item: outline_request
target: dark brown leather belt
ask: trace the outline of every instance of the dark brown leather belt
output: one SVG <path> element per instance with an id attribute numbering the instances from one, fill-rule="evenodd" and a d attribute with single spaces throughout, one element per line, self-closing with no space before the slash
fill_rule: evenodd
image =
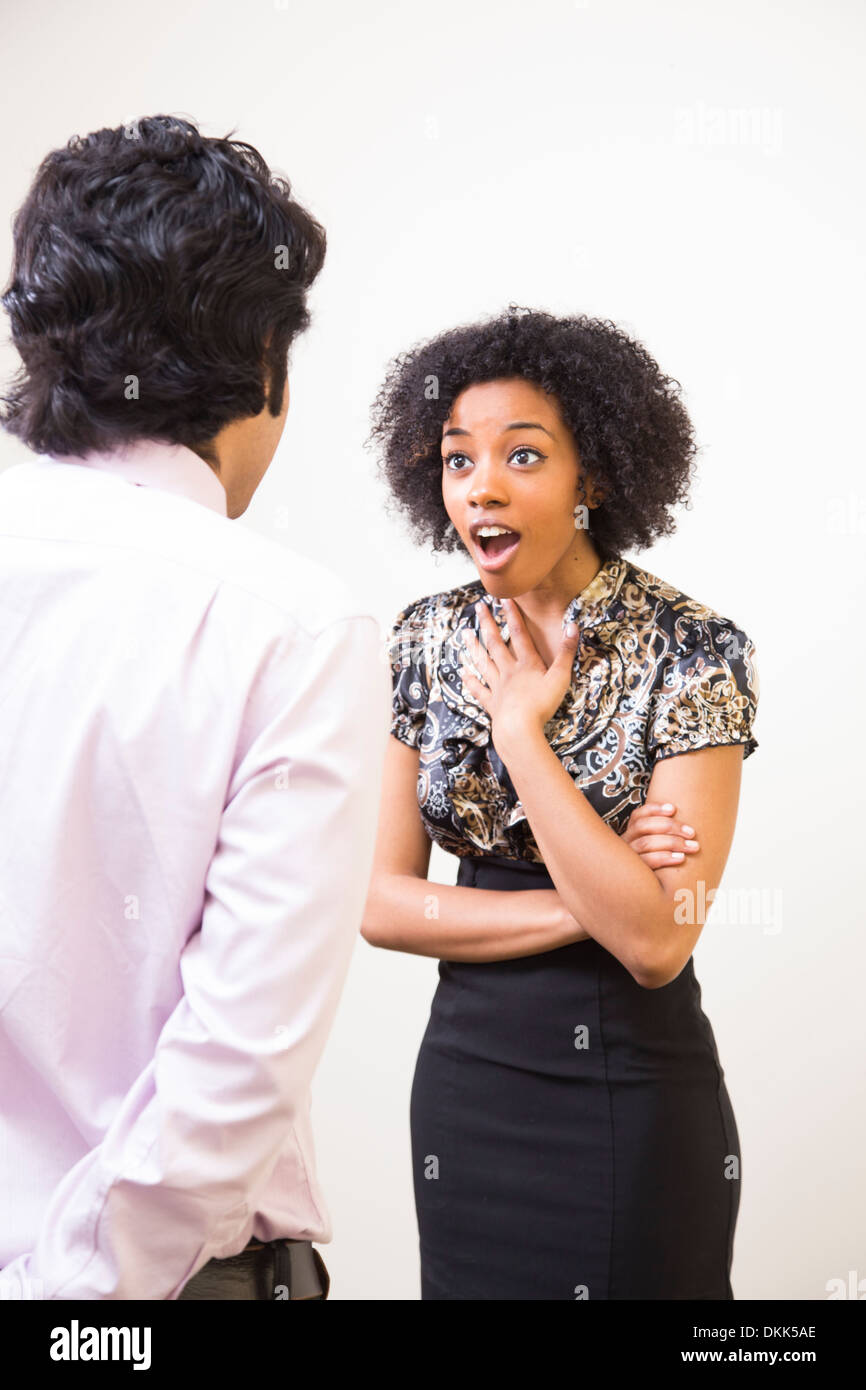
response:
<path id="1" fill-rule="evenodd" d="M 242 1300 L 327 1299 L 330 1285 L 330 1278 L 322 1257 L 309 1241 L 285 1238 L 267 1242 L 252 1239 L 243 1251 L 231 1257 L 210 1260 L 188 1281 L 177 1300 Z"/>

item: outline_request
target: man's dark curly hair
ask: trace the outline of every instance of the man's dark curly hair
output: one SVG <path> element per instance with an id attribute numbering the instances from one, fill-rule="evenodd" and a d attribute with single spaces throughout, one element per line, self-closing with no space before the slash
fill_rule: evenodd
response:
<path id="1" fill-rule="evenodd" d="M 379 447 L 380 470 L 399 509 L 409 518 L 414 538 L 440 552 L 465 548 L 446 512 L 442 497 L 441 431 L 456 396 L 473 384 L 519 376 L 554 396 L 561 415 L 573 433 L 584 472 L 605 499 L 589 512 L 589 533 L 602 560 L 650 545 L 655 537 L 673 533 L 675 526 L 669 511 L 675 503 L 686 502 L 697 449 L 690 418 L 679 396 L 679 382 L 663 375 L 648 351 L 612 322 L 583 316 L 561 317 L 511 304 L 500 316 L 451 330 L 394 358 L 372 408 L 373 429 L 367 444 Z"/>
<path id="2" fill-rule="evenodd" d="M 230 138 L 206 138 L 189 119 L 158 115 L 77 137 L 46 156 L 14 221 L 14 261 L 3 302 L 23 365 L 4 400 L 0 423 L 36 452 L 64 456 L 109 449 L 140 437 L 182 444 L 216 462 L 207 442 L 229 421 L 261 413 L 266 404 L 275 417 L 282 408 L 291 342 L 310 324 L 305 294 L 323 265 L 327 236 L 318 222 L 293 198 L 288 180 L 274 176 L 256 148 Z"/>

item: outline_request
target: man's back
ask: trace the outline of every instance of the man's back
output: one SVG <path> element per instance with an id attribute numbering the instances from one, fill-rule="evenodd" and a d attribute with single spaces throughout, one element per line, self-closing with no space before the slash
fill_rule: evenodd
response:
<path id="1" fill-rule="evenodd" d="M 374 619 L 328 571 L 226 520 L 223 487 L 204 461 L 182 446 L 138 444 L 123 456 L 97 455 L 84 462 L 39 458 L 0 475 L 0 865 L 0 1190 L 17 1192 L 0 1228 L 0 1279 L 38 1280 L 44 1298 L 171 1298 L 207 1259 L 236 1253 L 250 1236 L 331 1239 L 330 1220 L 314 1175 L 308 1084 L 325 1042 L 363 912 L 375 833 L 391 691 Z"/>

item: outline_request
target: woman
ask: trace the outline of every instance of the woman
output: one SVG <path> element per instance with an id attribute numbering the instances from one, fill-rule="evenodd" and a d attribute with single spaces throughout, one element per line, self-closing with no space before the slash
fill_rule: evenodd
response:
<path id="1" fill-rule="evenodd" d="M 711 1027 L 702 1009 L 691 956 L 733 839 L 743 759 L 758 747 L 751 731 L 759 693 L 753 643 L 735 624 L 622 556 L 671 530 L 671 505 L 685 499 L 695 445 L 678 387 L 640 346 L 609 322 L 509 308 L 499 319 L 456 329 L 396 359 L 374 406 L 374 437 L 382 447 L 385 477 L 418 534 L 440 551 L 463 545 L 479 572 L 476 579 L 415 601 L 399 614 L 392 631 L 393 710 L 376 857 L 362 934 L 376 946 L 439 957 L 439 981 L 417 1063 L 411 1097 L 411 1132 L 424 1299 L 731 1299 L 730 1270 L 739 1196 L 739 1139 Z M 426 882 L 431 840 L 460 859 L 454 888 Z"/>

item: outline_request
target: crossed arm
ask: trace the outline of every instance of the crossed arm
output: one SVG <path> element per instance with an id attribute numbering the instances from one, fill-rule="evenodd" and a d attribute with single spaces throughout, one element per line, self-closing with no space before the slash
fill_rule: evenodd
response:
<path id="1" fill-rule="evenodd" d="M 655 761 L 646 800 L 675 803 L 681 818 L 699 828 L 699 851 L 679 864 L 653 869 L 596 814 L 540 732 L 530 731 L 515 746 L 497 747 L 522 803 L 541 855 L 566 908 L 591 936 L 621 961 L 642 986 L 655 989 L 672 981 L 688 962 L 703 925 L 696 903 L 711 899 L 721 880 L 733 838 L 739 797 L 743 752 L 742 745 L 714 746 Z M 697 890 L 703 881 L 706 900 Z"/>
<path id="2" fill-rule="evenodd" d="M 430 845 L 416 802 L 418 752 L 391 736 L 386 754 L 379 831 L 361 935 L 374 946 L 455 960 L 478 961 L 520 958 L 591 936 L 618 958 L 644 988 L 658 988 L 676 977 L 691 955 L 703 924 L 698 911 L 682 911 L 681 901 L 708 901 L 721 880 L 733 837 L 739 794 L 743 749 L 737 745 L 714 747 L 656 760 L 645 803 L 673 803 L 678 813 L 671 832 L 684 822 L 695 827 L 699 847 L 674 864 L 667 850 L 683 845 L 656 817 L 634 814 L 628 831 L 621 837 L 599 818 L 544 739 L 524 739 L 515 749 L 498 746 L 556 889 L 501 891 L 442 885 L 428 881 Z M 706 897 L 698 897 L 697 886 L 703 880 Z"/>

